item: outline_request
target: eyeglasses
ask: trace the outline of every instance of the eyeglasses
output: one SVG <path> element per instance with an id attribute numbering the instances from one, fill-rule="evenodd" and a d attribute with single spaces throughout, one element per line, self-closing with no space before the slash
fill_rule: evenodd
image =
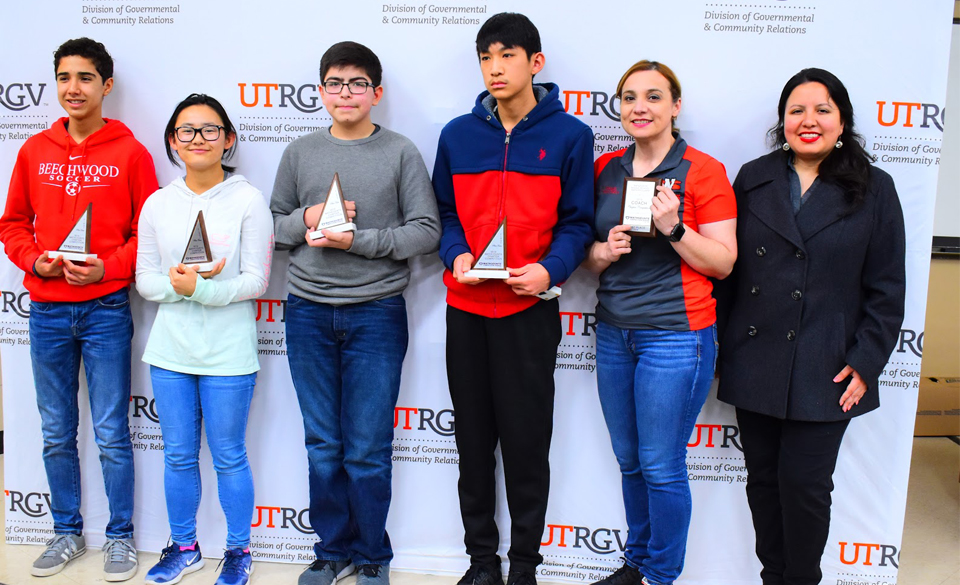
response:
<path id="1" fill-rule="evenodd" d="M 181 142 L 188 143 L 193 141 L 198 131 L 204 140 L 211 142 L 216 141 L 220 136 L 224 126 L 216 125 L 205 125 L 199 128 L 195 128 L 190 126 L 181 126 L 175 128 L 176 137 Z"/>
<path id="2" fill-rule="evenodd" d="M 331 80 L 321 83 L 325 91 L 330 94 L 341 94 L 344 86 L 348 87 L 351 94 L 357 95 L 364 94 L 368 88 L 376 86 L 373 83 L 362 80 L 355 80 L 344 83 L 344 82 L 337 80 Z"/>

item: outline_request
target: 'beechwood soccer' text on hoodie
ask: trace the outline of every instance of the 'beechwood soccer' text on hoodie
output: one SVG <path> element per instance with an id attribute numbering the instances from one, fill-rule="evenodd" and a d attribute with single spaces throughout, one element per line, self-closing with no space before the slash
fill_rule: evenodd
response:
<path id="1" fill-rule="evenodd" d="M 30 293 L 31 300 L 43 302 L 81 302 L 97 298 L 126 287 L 133 281 L 137 248 L 137 224 L 140 210 L 146 198 L 158 189 L 152 156 L 123 123 L 106 119 L 106 125 L 78 144 L 67 132 L 67 118 L 61 118 L 48 129 L 28 139 L 19 152 L 12 175 L 4 213 L 0 221 L 0 237 L 8 257 L 25 272 L 24 285 Z M 40 278 L 33 271 L 34 262 L 46 250 L 56 251 L 91 202 L 90 252 L 104 262 L 104 275 L 102 281 L 82 286 L 69 285 L 64 277 Z"/>

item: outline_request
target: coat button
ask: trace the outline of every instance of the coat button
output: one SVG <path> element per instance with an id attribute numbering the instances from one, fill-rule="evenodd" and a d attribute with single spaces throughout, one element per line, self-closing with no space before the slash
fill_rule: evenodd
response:
<path id="1" fill-rule="evenodd" d="M 805 257 L 805 253 L 800 248 L 796 249 L 795 254 L 796 258 L 803 260 Z"/>
<path id="2" fill-rule="evenodd" d="M 802 298 L 802 293 L 800 290 L 796 290 L 791 293 L 791 298 L 792 296 L 793 300 L 798 301 Z"/>
<path id="3" fill-rule="evenodd" d="M 751 294 L 755 296 L 759 295 L 760 293 L 760 289 L 759 285 L 753 285 L 750 290 Z"/>
<path id="4" fill-rule="evenodd" d="M 766 252 L 766 251 L 765 247 L 761 246 L 756 249 L 756 252 L 757 256 L 761 257 L 765 256 Z"/>
<path id="5" fill-rule="evenodd" d="M 786 336 L 788 340 L 788 341 L 792 341 L 796 338 L 796 334 L 794 330 L 789 330 L 791 331 L 788 331 Z"/>
<path id="6" fill-rule="evenodd" d="M 748 335 L 752 337 L 754 337 L 757 335 L 757 331 L 756 327 L 752 326 L 751 325 L 748 329 Z"/>

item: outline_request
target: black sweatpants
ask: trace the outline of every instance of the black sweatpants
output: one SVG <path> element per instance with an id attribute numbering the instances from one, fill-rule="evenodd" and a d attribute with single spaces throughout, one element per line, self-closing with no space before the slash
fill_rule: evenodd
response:
<path id="1" fill-rule="evenodd" d="M 456 418 L 456 440 L 459 453 L 459 493 L 466 549 L 472 563 L 498 563 L 499 534 L 495 520 L 496 495 L 495 448 L 500 443 L 508 506 L 511 519 L 511 543 L 508 555 L 512 569 L 532 572 L 542 561 L 539 548 L 544 528 L 550 478 L 548 457 L 552 433 L 555 388 L 553 376 L 556 362 L 556 351 L 562 335 L 559 317 L 559 301 L 540 301 L 522 312 L 503 318 L 486 318 L 451 307 L 447 307 L 447 376 Z"/>

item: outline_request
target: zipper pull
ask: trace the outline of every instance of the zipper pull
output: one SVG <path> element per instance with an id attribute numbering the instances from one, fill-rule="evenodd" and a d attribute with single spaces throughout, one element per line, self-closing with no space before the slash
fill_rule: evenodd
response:
<path id="1" fill-rule="evenodd" d="M 505 145 L 509 145 L 511 136 L 511 134 L 507 132 L 505 140 Z"/>

